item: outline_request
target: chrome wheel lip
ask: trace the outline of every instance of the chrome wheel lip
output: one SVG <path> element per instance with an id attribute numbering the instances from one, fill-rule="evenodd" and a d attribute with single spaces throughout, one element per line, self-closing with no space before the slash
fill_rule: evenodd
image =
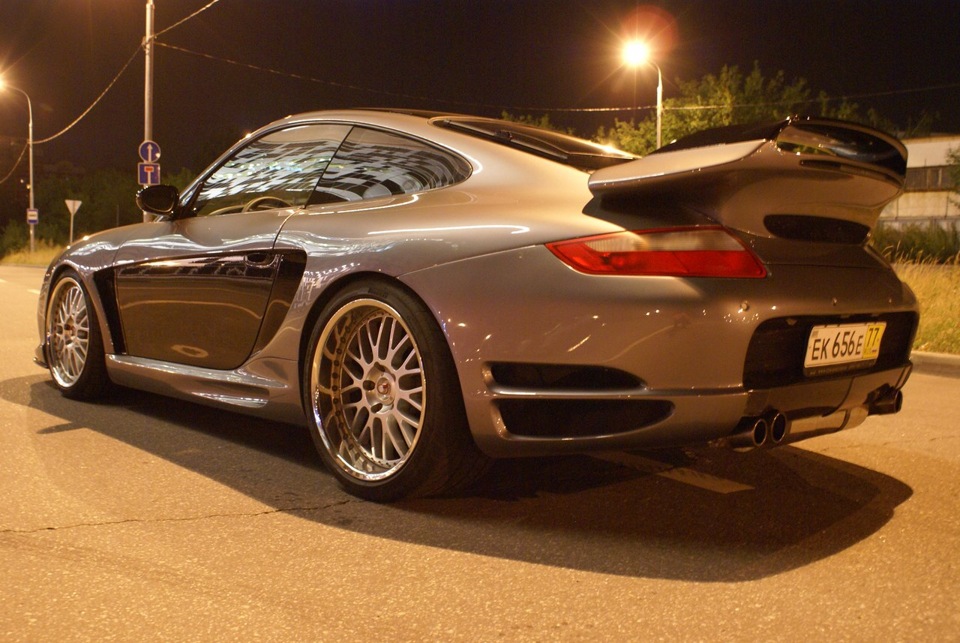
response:
<path id="1" fill-rule="evenodd" d="M 397 310 L 379 299 L 358 298 L 339 307 L 324 325 L 311 357 L 310 370 L 310 411 L 326 452 L 342 472 L 359 481 L 373 483 L 391 478 L 403 468 L 417 447 L 426 415 L 426 378 L 423 368 L 422 353 L 414 335 Z M 361 350 L 358 342 L 367 341 Z"/>
<path id="2" fill-rule="evenodd" d="M 46 315 L 47 353 L 49 369 L 53 378 L 61 388 L 68 389 L 75 385 L 83 374 L 90 348 L 91 333 L 90 324 L 91 320 L 84 292 L 79 282 L 71 277 L 65 277 L 57 283 L 50 298 Z"/>

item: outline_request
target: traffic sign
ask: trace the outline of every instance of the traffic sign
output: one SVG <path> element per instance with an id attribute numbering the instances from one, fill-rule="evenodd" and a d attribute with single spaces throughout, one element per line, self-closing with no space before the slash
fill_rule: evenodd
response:
<path id="1" fill-rule="evenodd" d="M 144 186 L 157 185 L 160 183 L 160 165 L 157 163 L 144 162 L 138 164 L 138 180 L 139 184 Z"/>
<path id="2" fill-rule="evenodd" d="M 161 153 L 160 146 L 155 142 L 149 139 L 143 141 L 140 145 L 138 150 L 140 158 L 147 163 L 155 163 L 159 160 Z"/>
<path id="3" fill-rule="evenodd" d="M 39 212 L 37 208 L 27 208 L 26 213 L 27 225 L 34 225 L 38 224 L 39 218 Z"/>
<path id="4" fill-rule="evenodd" d="M 65 202 L 70 215 L 70 221 L 69 242 L 72 246 L 74 233 L 74 217 L 82 202 L 79 200 L 66 199 Z"/>

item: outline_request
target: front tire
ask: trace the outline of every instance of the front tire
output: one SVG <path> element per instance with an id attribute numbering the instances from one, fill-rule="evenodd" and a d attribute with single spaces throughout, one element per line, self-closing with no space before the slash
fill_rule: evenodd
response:
<path id="1" fill-rule="evenodd" d="M 408 293 L 391 285 L 372 281 L 362 282 L 338 294 L 325 307 L 313 331 L 304 368 L 304 400 L 314 442 L 324 462 L 350 494 L 374 501 L 391 501 L 402 497 L 434 495 L 463 488 L 483 472 L 485 461 L 469 434 L 456 371 L 442 332 L 420 303 Z"/>
<path id="2" fill-rule="evenodd" d="M 53 285 L 46 312 L 46 327 L 48 368 L 55 383 L 65 397 L 81 400 L 91 400 L 102 396 L 108 391 L 110 384 L 106 370 L 104 349 L 97 316 L 91 300 L 78 275 L 71 270 L 62 274 Z"/>

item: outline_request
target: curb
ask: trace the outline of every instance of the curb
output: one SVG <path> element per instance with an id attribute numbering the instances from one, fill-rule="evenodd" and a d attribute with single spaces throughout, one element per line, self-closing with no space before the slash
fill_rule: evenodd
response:
<path id="1" fill-rule="evenodd" d="M 926 352 L 920 352 L 914 351 L 911 356 L 911 360 L 914 366 L 914 371 L 920 373 L 926 374 L 960 378 L 960 355 Z"/>

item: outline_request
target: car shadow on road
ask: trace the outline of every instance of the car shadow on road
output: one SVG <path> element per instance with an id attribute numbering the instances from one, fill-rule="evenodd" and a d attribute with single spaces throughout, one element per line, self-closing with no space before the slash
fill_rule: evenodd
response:
<path id="1" fill-rule="evenodd" d="M 305 428 L 270 422 L 138 392 L 120 389 L 108 403 L 88 404 L 63 399 L 46 377 L 41 375 L 0 382 L 0 398 L 41 411 L 60 421 L 38 430 L 41 437 L 85 427 L 215 480 L 276 509 L 322 524 L 389 539 L 519 561 L 610 574 L 707 582 L 750 580 L 778 574 L 830 557 L 877 532 L 913 493 L 909 486 L 888 475 L 792 446 L 742 453 L 710 448 L 498 461 L 478 488 L 460 497 L 409 500 L 383 506 L 346 496 L 323 469 Z"/>

